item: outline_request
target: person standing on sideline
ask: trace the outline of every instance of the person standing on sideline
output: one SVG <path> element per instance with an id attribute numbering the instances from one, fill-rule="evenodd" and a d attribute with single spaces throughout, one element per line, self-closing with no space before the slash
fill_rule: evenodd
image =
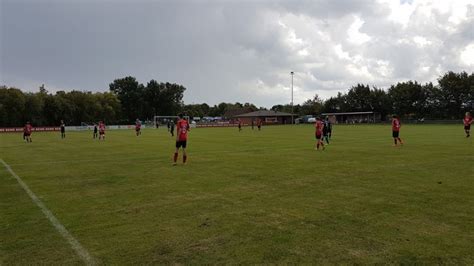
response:
<path id="1" fill-rule="evenodd" d="M 239 132 L 242 131 L 242 123 L 240 119 L 238 119 L 238 128 Z"/>
<path id="2" fill-rule="evenodd" d="M 470 128 L 473 120 L 471 115 L 470 112 L 466 112 L 463 120 L 465 133 L 466 133 L 466 138 L 470 137 Z"/>
<path id="3" fill-rule="evenodd" d="M 93 139 L 96 139 L 98 136 L 98 128 L 96 123 L 94 123 L 93 135 Z"/>
<path id="4" fill-rule="evenodd" d="M 137 117 L 135 124 L 136 136 L 142 135 L 141 134 L 141 122 Z"/>
<path id="5" fill-rule="evenodd" d="M 183 118 L 183 114 L 178 114 L 179 119 L 177 123 L 177 131 L 176 144 L 176 148 L 173 159 L 173 165 L 176 166 L 177 164 L 178 155 L 179 151 L 179 148 L 182 148 L 183 152 L 183 164 L 186 164 L 187 156 L 186 152 L 187 142 L 187 137 L 189 130 L 189 122 L 184 119 Z"/>
<path id="6" fill-rule="evenodd" d="M 23 139 L 26 140 L 27 144 L 29 142 L 32 142 L 31 136 L 32 132 L 32 127 L 29 121 L 28 120 L 24 127 L 23 132 Z"/>
<path id="7" fill-rule="evenodd" d="M 257 127 L 260 132 L 262 125 L 262 121 L 259 117 L 259 119 L 257 119 Z"/>
<path id="8" fill-rule="evenodd" d="M 315 150 L 319 150 L 320 145 L 322 148 L 322 150 L 325 150 L 324 141 L 323 143 L 322 137 L 324 128 L 324 124 L 320 117 L 318 117 L 316 118 L 315 129 L 315 136 L 317 141 Z"/>
<path id="9" fill-rule="evenodd" d="M 61 134 L 61 138 L 64 139 L 66 135 L 65 134 L 65 124 L 63 120 L 61 120 L 60 128 Z"/>
<path id="10" fill-rule="evenodd" d="M 252 117 L 251 124 L 251 129 L 254 130 L 254 120 Z"/>
<path id="11" fill-rule="evenodd" d="M 169 131 L 172 137 L 174 136 L 175 125 L 174 120 L 170 120 L 169 125 Z"/>
<path id="12" fill-rule="evenodd" d="M 394 145 L 392 146 L 398 146 L 397 141 L 401 144 L 399 145 L 403 145 L 403 141 L 402 140 L 399 136 L 401 124 L 398 116 L 397 115 L 393 115 L 392 120 L 392 136 L 394 140 Z"/>

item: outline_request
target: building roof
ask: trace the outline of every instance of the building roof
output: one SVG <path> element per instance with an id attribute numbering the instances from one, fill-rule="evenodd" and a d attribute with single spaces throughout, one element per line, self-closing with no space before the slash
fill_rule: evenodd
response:
<path id="1" fill-rule="evenodd" d="M 237 108 L 231 109 L 226 111 L 223 116 L 227 118 L 236 117 L 234 116 L 240 115 L 246 113 L 252 112 L 252 109 L 248 107 L 244 107 L 242 108 Z"/>
<path id="2" fill-rule="evenodd" d="M 368 111 L 366 112 L 348 112 L 332 113 L 322 113 L 321 115 L 325 116 L 326 115 L 336 115 L 334 116 L 341 115 L 363 115 L 374 114 L 378 112 Z"/>
<path id="3" fill-rule="evenodd" d="M 267 110 L 261 110 L 253 112 L 237 115 L 233 117 L 283 117 L 281 116 L 286 117 L 292 116 L 292 114 L 283 112 Z"/>

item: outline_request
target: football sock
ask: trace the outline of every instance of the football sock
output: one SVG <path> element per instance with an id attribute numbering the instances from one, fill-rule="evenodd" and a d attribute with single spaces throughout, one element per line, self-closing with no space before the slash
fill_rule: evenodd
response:
<path id="1" fill-rule="evenodd" d="M 178 153 L 176 153 L 178 152 L 174 153 L 174 161 L 176 164 L 178 157 Z"/>
<path id="2" fill-rule="evenodd" d="M 186 163 L 187 157 L 186 155 L 183 155 L 183 163 Z"/>

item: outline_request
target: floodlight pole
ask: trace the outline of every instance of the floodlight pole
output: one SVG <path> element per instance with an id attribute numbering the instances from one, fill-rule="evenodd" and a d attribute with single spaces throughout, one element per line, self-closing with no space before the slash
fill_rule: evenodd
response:
<path id="1" fill-rule="evenodd" d="M 292 71 L 290 72 L 291 76 L 291 119 L 292 125 L 294 124 L 293 111 L 293 93 L 294 95 L 293 90 L 293 82 L 294 72 Z"/>

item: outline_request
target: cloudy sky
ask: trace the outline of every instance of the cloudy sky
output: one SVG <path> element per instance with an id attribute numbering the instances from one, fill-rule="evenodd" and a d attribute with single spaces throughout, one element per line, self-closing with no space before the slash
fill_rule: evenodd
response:
<path id="1" fill-rule="evenodd" d="M 291 83 L 290 71 L 294 71 L 295 103 L 300 103 L 316 94 L 325 99 L 360 83 L 384 87 L 399 81 L 414 80 L 422 82 L 434 81 L 448 70 L 474 72 L 474 0 L 326 0 L 277 1 L 255 0 L 211 1 L 93 0 L 0 0 L 0 85 L 14 86 L 34 92 L 43 82 L 50 91 L 75 89 L 93 91 L 107 91 L 109 82 L 128 75 L 134 76 L 143 84 L 151 79 L 180 83 L 187 87 L 184 99 L 186 103 L 252 102 L 260 106 L 270 107 L 276 103 L 290 103 Z"/>

